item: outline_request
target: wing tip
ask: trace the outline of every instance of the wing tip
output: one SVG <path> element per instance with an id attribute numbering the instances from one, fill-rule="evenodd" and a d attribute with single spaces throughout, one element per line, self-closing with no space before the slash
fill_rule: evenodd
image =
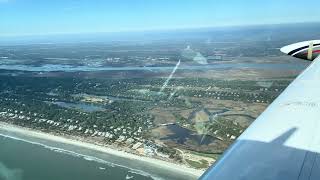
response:
<path id="1" fill-rule="evenodd" d="M 285 54 L 296 57 L 297 58 L 308 60 L 312 60 L 319 55 L 320 45 L 320 40 L 308 40 L 310 41 L 305 41 L 292 44 L 279 48 L 281 49 L 279 50 Z M 311 51 L 312 54 L 311 55 L 312 58 L 308 57 L 307 58 L 309 47 L 312 46 Z M 315 50 L 317 50 L 317 52 L 312 52 L 313 48 Z"/>

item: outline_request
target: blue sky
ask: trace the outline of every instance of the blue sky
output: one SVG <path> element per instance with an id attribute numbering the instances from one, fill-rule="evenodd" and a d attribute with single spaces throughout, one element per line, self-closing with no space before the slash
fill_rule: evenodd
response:
<path id="1" fill-rule="evenodd" d="M 0 0 L 0 36 L 11 36 L 64 33 L 80 33 L 109 32 L 172 29 L 224 26 L 234 25 L 263 24 L 272 24 L 298 22 L 315 22 L 320 20 L 320 13 L 315 13 L 320 6 L 320 0 L 299 1 L 297 0 L 269 0 L 265 1 L 259 0 Z"/>

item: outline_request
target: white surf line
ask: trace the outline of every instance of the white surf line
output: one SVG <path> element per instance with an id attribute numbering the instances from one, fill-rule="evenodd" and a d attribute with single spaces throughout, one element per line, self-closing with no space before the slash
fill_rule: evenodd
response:
<path id="1" fill-rule="evenodd" d="M 27 143 L 40 146 L 46 149 L 59 153 L 61 153 L 72 156 L 82 158 L 87 161 L 92 161 L 109 166 L 114 168 L 116 166 L 121 168 L 128 169 L 128 172 L 134 173 L 142 176 L 149 177 L 155 179 L 163 179 L 156 175 L 152 174 L 136 169 L 126 166 L 115 163 L 109 162 L 100 158 L 89 155 L 87 155 L 80 153 L 75 152 L 71 150 L 67 150 L 62 148 L 54 147 L 56 146 L 47 145 L 34 141 L 27 140 L 22 138 L 15 137 L 13 136 L 0 133 L 0 137 L 1 136 L 5 138 L 8 138 Z M 66 144 L 67 143 L 59 142 L 58 143 Z"/>
<path id="2" fill-rule="evenodd" d="M 76 155 L 77 153 L 81 157 L 86 157 L 86 160 L 97 160 L 100 158 L 92 156 L 83 154 L 74 151 L 77 150 L 70 150 L 62 149 L 59 145 L 55 145 L 39 142 L 37 140 L 29 138 L 34 138 L 42 140 L 47 140 L 50 142 L 55 143 L 53 142 L 69 145 L 99 152 L 104 153 L 126 159 L 134 160 L 138 160 L 140 162 L 150 163 L 150 165 L 163 168 L 164 169 L 173 170 L 189 174 L 189 176 L 195 176 L 197 177 L 203 174 L 203 170 L 199 170 L 195 169 L 185 166 L 157 159 L 149 158 L 145 156 L 141 156 L 110 148 L 90 143 L 83 141 L 65 137 L 37 131 L 4 123 L 0 122 L 0 137 L 5 137 L 31 143 L 32 144 L 37 144 L 41 146 L 53 149 L 55 151 L 72 154 Z M 116 163 L 107 161 L 108 165 L 112 165 L 116 166 L 121 167 L 135 171 L 140 174 L 141 173 L 146 173 L 151 177 L 155 179 L 161 179 L 158 174 L 156 174 L 153 172 L 145 172 L 137 168 L 133 168 L 125 166 L 121 164 Z M 11 133 L 17 133 L 17 135 L 9 135 L 5 133 Z M 20 137 L 20 135 L 24 136 L 26 137 Z M 104 162 L 106 160 L 100 159 Z"/>
<path id="3" fill-rule="evenodd" d="M 158 92 L 160 93 L 166 88 L 169 82 L 172 78 L 174 74 L 178 68 L 180 64 L 180 59 L 169 76 L 164 83 L 160 91 Z"/>

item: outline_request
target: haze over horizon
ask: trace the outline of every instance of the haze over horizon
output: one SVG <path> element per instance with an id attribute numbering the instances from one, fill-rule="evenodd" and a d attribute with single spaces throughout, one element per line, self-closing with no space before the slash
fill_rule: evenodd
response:
<path id="1" fill-rule="evenodd" d="M 236 26 L 253 25 L 313 22 L 319 21 L 319 15 L 313 13 L 309 13 L 310 9 L 301 7 L 294 5 L 299 2 L 286 0 L 283 1 L 271 0 L 262 5 L 259 1 L 250 0 L 245 2 L 240 2 L 235 0 L 223 1 L 218 1 L 204 0 L 200 2 L 193 0 L 181 1 L 183 0 L 171 1 L 142 0 L 132 1 L 128 0 L 112 1 L 103 1 L 99 0 L 89 1 L 82 0 L 76 1 L 65 1 L 61 0 L 53 1 L 27 0 L 0 0 L 0 36 L 5 37 L 9 37 L 30 35 L 73 34 L 111 32 L 126 32 L 139 31 L 162 30 L 183 29 L 207 27 Z M 320 3 L 316 0 L 312 0 L 309 3 L 317 7 Z"/>

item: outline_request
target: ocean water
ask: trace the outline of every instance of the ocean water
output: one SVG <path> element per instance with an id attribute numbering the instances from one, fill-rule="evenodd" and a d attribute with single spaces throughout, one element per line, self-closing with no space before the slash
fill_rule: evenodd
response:
<path id="1" fill-rule="evenodd" d="M 96 180 L 109 179 L 135 179 L 148 180 L 153 178 L 151 177 L 145 176 L 124 167 L 113 166 L 109 164 L 96 162 L 93 158 L 84 157 L 84 158 L 66 153 L 55 151 L 51 149 L 42 147 L 38 145 L 25 142 L 6 137 L 0 136 L 0 179 L 3 180 L 73 180 L 91 180 L 98 179 Z"/>
<path id="2" fill-rule="evenodd" d="M 194 177 L 175 173 L 159 167 L 152 167 L 149 165 L 144 163 L 113 156 L 103 153 L 96 152 L 91 150 L 61 143 L 51 142 L 39 139 L 33 139 L 29 137 L 23 138 L 21 134 L 15 134 L 11 132 L 4 132 L 0 129 L 0 180 L 110 180 L 129 180 L 127 179 L 136 180 L 169 179 L 197 179 Z"/>

